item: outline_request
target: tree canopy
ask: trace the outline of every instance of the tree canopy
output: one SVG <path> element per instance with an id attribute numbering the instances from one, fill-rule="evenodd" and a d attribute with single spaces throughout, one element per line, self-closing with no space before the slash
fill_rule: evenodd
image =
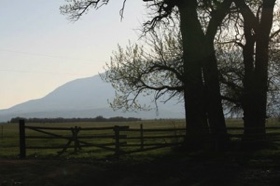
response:
<path id="1" fill-rule="evenodd" d="M 269 58 L 269 49 L 272 36 L 279 33 L 278 28 L 271 34 L 273 26 L 273 16 L 275 11 L 276 0 L 258 0 L 254 1 L 240 0 L 161 0 L 143 0 L 151 12 L 151 19 L 143 23 L 143 33 L 153 32 L 162 25 L 169 26 L 173 21 L 174 15 L 179 15 L 180 41 L 181 45 L 171 44 L 178 39 L 168 40 L 167 36 L 164 43 L 153 40 L 155 44 L 152 52 L 147 52 L 143 47 L 136 45 L 129 47 L 125 50 L 120 47 L 118 52 L 113 56 L 110 68 L 115 70 L 106 73 L 105 80 L 112 74 L 116 81 L 111 82 L 122 95 L 117 95 L 119 101 L 113 104 L 126 108 L 130 107 L 139 108 L 133 98 L 141 93 L 150 94 L 149 90 L 155 90 L 154 98 L 156 100 L 164 95 L 168 94 L 168 99 L 182 92 L 182 96 L 185 103 L 185 109 L 187 125 L 187 140 L 203 143 L 209 134 L 215 136 L 219 144 L 223 145 L 223 142 L 227 141 L 225 121 L 223 111 L 221 90 L 228 93 L 223 96 L 230 101 L 238 101 L 244 112 L 245 135 L 256 134 L 265 135 L 265 122 L 267 114 L 267 102 Z M 230 52 L 237 52 L 242 60 L 243 71 L 238 71 L 235 67 L 236 63 L 223 70 L 228 76 L 221 76 L 221 72 L 218 67 L 217 55 L 221 55 L 222 51 L 215 48 L 215 40 L 225 44 L 227 35 L 232 35 L 233 39 L 229 42 L 241 48 Z M 97 9 L 107 4 L 110 0 L 67 0 L 68 3 L 61 7 L 61 13 L 68 15 L 70 19 L 77 20 L 91 8 Z M 173 48 L 181 48 L 181 58 L 176 55 L 172 56 Z M 120 10 L 121 17 L 127 0 L 124 0 Z M 125 80 L 121 84 L 117 81 L 121 79 Z M 221 87 L 221 82 L 227 85 Z M 235 70 L 233 75 L 230 70 Z M 223 32 L 221 28 L 227 28 Z M 153 37 L 158 39 L 157 34 Z M 164 64 L 165 69 L 160 65 Z M 237 75 L 240 79 L 236 80 Z"/>

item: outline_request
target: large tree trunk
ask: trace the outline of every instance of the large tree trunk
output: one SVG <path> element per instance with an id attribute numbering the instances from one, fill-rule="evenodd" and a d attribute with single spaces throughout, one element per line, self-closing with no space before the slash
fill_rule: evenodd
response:
<path id="1" fill-rule="evenodd" d="M 273 22 L 273 13 L 275 2 L 277 0 L 263 0 L 263 8 L 261 18 L 256 36 L 256 62 L 255 73 L 256 91 L 256 100 L 258 100 L 256 107 L 257 114 L 256 116 L 257 120 L 255 125 L 257 129 L 257 134 L 265 136 L 266 109 L 267 103 L 268 80 L 268 58 L 269 39 L 272 26 Z"/>
<path id="2" fill-rule="evenodd" d="M 216 148 L 221 149 L 226 147 L 228 143 L 229 138 L 228 138 L 224 115 L 223 110 L 221 99 L 219 80 L 218 73 L 219 75 L 217 64 L 214 47 L 213 48 L 213 44 L 210 40 L 210 43 L 206 43 L 205 46 L 207 47 L 206 52 L 206 56 L 205 61 L 203 67 L 205 86 L 207 109 L 209 123 L 211 135 L 215 138 Z"/>
<path id="3" fill-rule="evenodd" d="M 189 0 L 187 1 L 182 1 L 178 6 L 180 14 L 180 26 L 182 35 L 183 43 L 184 77 L 185 75 L 184 81 L 185 89 L 184 94 L 186 114 L 187 127 L 187 140 L 186 138 L 188 144 L 201 145 L 204 143 L 209 134 L 209 130 L 207 121 L 205 104 L 204 99 L 204 88 L 202 80 L 202 64 L 203 58 L 201 55 L 201 51 L 202 37 L 198 32 L 201 28 L 201 27 L 197 18 L 197 14 L 196 10 L 197 4 L 196 0 Z"/>
<path id="4" fill-rule="evenodd" d="M 207 111 L 209 123 L 210 128 L 212 136 L 214 136 L 216 140 L 216 144 L 218 148 L 222 148 L 226 147 L 229 139 L 227 133 L 221 97 L 219 79 L 219 73 L 217 63 L 217 59 L 215 54 L 214 43 L 214 39 L 217 32 L 223 20 L 228 13 L 232 4 L 232 0 L 224 0 L 217 9 L 212 12 L 212 15 L 207 28 L 204 39 L 204 54 L 205 60 L 203 66 L 203 73 L 205 84 L 206 95 L 207 105 Z"/>
<path id="5" fill-rule="evenodd" d="M 198 136 L 203 139 L 208 139 L 210 131 L 215 140 L 216 149 L 225 147 L 228 141 L 227 133 L 221 100 L 217 63 L 215 53 L 213 40 L 219 24 L 223 19 L 230 5 L 230 0 L 225 5 L 223 11 L 216 15 L 215 20 L 211 22 L 210 31 L 206 36 L 202 29 L 202 27 L 198 19 L 197 10 L 197 0 L 190 0 L 187 2 L 183 2 L 178 6 L 181 18 L 181 31 L 183 40 L 185 83 L 186 87 L 185 91 L 186 111 L 186 115 L 188 126 L 187 125 L 188 134 Z M 209 121 L 209 126 L 207 125 Z"/>
<path id="6" fill-rule="evenodd" d="M 266 132 L 265 128 L 266 116 L 267 96 L 268 84 L 268 57 L 269 37 L 273 21 L 273 11 L 275 4 L 275 0 L 263 0 L 261 18 L 260 22 L 258 21 L 254 21 L 252 15 L 251 10 L 246 7 L 244 2 L 240 4 L 236 4 L 243 7 L 242 14 L 244 18 L 244 31 L 246 40 L 246 44 L 243 49 L 244 62 L 245 68 L 245 76 L 243 81 L 244 87 L 244 91 L 243 95 L 242 104 L 244 111 L 244 140 L 256 141 L 256 144 L 260 144 L 257 142 L 261 138 L 265 138 L 265 134 Z M 252 34 L 252 29 L 254 29 L 255 34 Z M 255 52 L 255 60 L 253 58 Z"/>
<path id="7" fill-rule="evenodd" d="M 242 105 L 244 113 L 244 118 L 243 116 L 244 124 L 244 138 L 248 139 L 252 138 L 249 136 L 255 135 L 254 126 L 256 122 L 256 113 L 257 115 L 256 106 L 257 102 L 255 94 L 255 83 L 256 85 L 255 78 L 255 61 L 254 56 L 255 36 L 251 34 L 251 29 L 252 29 L 247 22 L 251 20 L 245 18 L 244 21 L 244 31 L 246 42 L 246 43 L 243 48 L 243 52 L 244 68 L 245 72 L 244 73 L 243 85 L 244 89 L 242 95 Z"/>

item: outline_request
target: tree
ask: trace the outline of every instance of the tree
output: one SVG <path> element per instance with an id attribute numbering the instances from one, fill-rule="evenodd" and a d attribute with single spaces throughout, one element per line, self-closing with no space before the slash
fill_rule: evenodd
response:
<path id="1" fill-rule="evenodd" d="M 166 98 L 160 101 L 167 101 L 174 97 L 181 99 L 183 92 L 183 61 L 182 42 L 178 28 L 178 24 L 173 27 L 169 27 L 149 33 L 142 40 L 144 41 L 143 45 L 133 44 L 129 43 L 127 47 L 123 48 L 119 45 L 119 50 L 115 52 L 109 64 L 106 64 L 106 73 L 102 76 L 104 80 L 112 84 L 117 92 L 117 96 L 112 103 L 112 107 L 118 109 L 131 110 L 145 109 L 136 101 L 140 93 L 153 94 L 155 102 L 163 96 Z M 238 40 L 234 39 L 236 35 L 225 32 L 226 37 L 217 37 L 215 41 L 215 47 L 219 72 L 219 79 L 221 87 L 221 93 L 224 107 L 228 114 L 241 117 L 242 112 L 242 107 L 241 100 L 244 89 L 242 82 L 245 74 L 243 64 L 242 49 Z M 278 116 L 276 104 L 279 105 L 279 85 L 280 79 L 279 68 L 280 70 L 278 42 L 280 36 L 275 32 L 271 36 L 272 41 L 270 45 L 269 56 L 268 77 L 269 81 L 268 94 L 268 111 L 270 116 Z M 236 28 L 239 30 L 242 28 Z"/>
<path id="2" fill-rule="evenodd" d="M 198 141 L 209 134 L 208 123 L 212 134 L 213 132 L 220 143 L 226 139 L 226 131 L 224 117 L 222 111 L 221 99 L 219 81 L 219 73 L 215 54 L 214 39 L 218 29 L 224 21 L 227 14 L 229 18 L 236 12 L 238 16 L 241 15 L 243 19 L 233 20 L 235 25 L 241 24 L 243 31 L 241 42 L 236 42 L 242 48 L 244 71 L 242 82 L 243 89 L 238 91 L 240 94 L 231 100 L 227 97 L 228 101 L 234 101 L 241 96 L 240 103 L 244 111 L 244 115 L 245 135 L 257 134 L 261 135 L 265 135 L 265 127 L 268 85 L 267 87 L 268 75 L 268 55 L 269 43 L 271 38 L 270 34 L 272 27 L 273 19 L 273 13 L 276 0 L 258 0 L 254 1 L 240 0 L 225 0 L 221 1 L 207 0 L 143 0 L 149 7 L 155 10 L 154 18 L 144 24 L 144 31 L 151 31 L 160 23 L 167 23 L 171 19 L 174 12 L 180 15 L 180 30 L 182 35 L 183 53 L 183 72 L 182 81 L 186 113 L 186 117 L 189 136 L 196 141 Z M 101 0 L 92 1 L 86 0 L 82 1 L 74 1 L 69 0 L 69 4 L 62 7 L 62 13 L 68 13 L 70 17 L 77 20 L 82 15 L 91 7 L 97 8 L 100 5 L 107 4 L 110 0 L 99 1 Z M 231 88 L 239 89 L 231 83 Z M 126 0 L 124 2 L 121 12 L 123 10 Z M 271 35 L 278 34 L 279 31 L 277 31 Z M 233 8 L 234 12 L 230 12 Z"/>
<path id="3" fill-rule="evenodd" d="M 269 58 L 268 54 L 271 28 L 272 28 L 274 8 L 276 0 L 269 0 L 257 1 L 251 4 L 243 0 L 234 0 L 235 3 L 243 19 L 243 28 L 245 43 L 240 45 L 243 51 L 244 67 L 245 71 L 243 81 L 243 85 L 244 87 L 241 101 L 244 112 L 244 122 L 245 132 L 244 130 L 245 137 L 251 138 L 252 136 L 263 137 L 265 134 L 265 123 L 267 116 L 267 108 L 266 110 L 267 102 L 268 80 L 268 64 Z"/>
<path id="4" fill-rule="evenodd" d="M 229 14 L 228 19 L 228 23 L 226 27 L 231 28 L 230 32 L 220 34 L 222 37 L 227 34 L 232 36 L 231 40 L 227 38 L 222 42 L 227 45 L 233 42 L 234 51 L 240 59 L 236 61 L 243 61 L 240 63 L 231 64 L 229 69 L 231 72 L 231 78 L 235 78 L 236 84 L 229 83 L 227 88 L 228 93 L 234 96 L 233 100 L 228 99 L 228 103 L 236 101 L 236 108 L 242 107 L 244 115 L 244 128 L 245 126 L 244 137 L 245 140 L 252 139 L 253 142 L 256 139 L 265 137 L 265 123 L 268 113 L 274 108 L 276 108 L 275 103 L 271 104 L 271 101 L 276 99 L 277 86 L 279 86 L 279 82 L 277 79 L 277 63 L 274 56 L 279 47 L 271 42 L 277 39 L 279 32 L 279 27 L 272 27 L 272 24 L 276 22 L 279 14 L 274 9 L 276 1 L 272 0 L 263 0 L 253 1 L 235 0 L 235 5 L 233 8 L 234 11 Z M 241 70 L 236 70 L 236 67 L 241 65 Z M 232 77 L 234 67 L 236 72 Z M 222 80 L 225 82 L 229 76 L 228 76 Z M 269 91 L 269 100 L 267 97 L 267 92 Z"/>
<path id="5" fill-rule="evenodd" d="M 220 88 L 219 84 L 217 64 L 214 47 L 214 39 L 218 28 L 229 11 L 232 1 L 228 0 L 225 0 L 221 2 L 211 1 L 200 1 L 193 0 L 189 1 L 181 1 L 177 4 L 180 14 L 181 25 L 181 30 L 183 41 L 183 45 L 184 55 L 183 53 L 185 76 L 185 96 L 187 112 L 187 122 L 193 124 L 190 130 L 192 134 L 194 134 L 201 138 L 207 133 L 207 127 L 204 126 L 208 119 L 211 132 L 217 139 L 218 144 L 223 145 L 227 141 L 225 121 L 221 101 Z M 198 10 L 206 10 L 209 14 L 206 13 L 207 18 L 205 19 L 208 24 L 201 25 L 198 14 Z"/>
<path id="6" fill-rule="evenodd" d="M 219 142 L 226 141 L 226 130 L 225 123 L 221 101 L 220 90 L 218 79 L 218 73 L 213 42 L 217 29 L 225 16 L 229 10 L 232 0 L 224 0 L 223 2 L 211 1 L 201 1 L 193 0 L 187 1 L 179 0 L 175 1 L 167 0 L 144 0 L 142 1 L 147 2 L 149 7 L 155 8 L 155 16 L 149 21 L 144 24 L 148 30 L 154 29 L 158 23 L 162 22 L 169 19 L 172 12 L 176 11 L 180 16 L 180 26 L 183 44 L 183 66 L 184 72 L 183 79 L 184 95 L 188 133 L 190 141 L 197 142 L 201 141 L 203 144 L 203 138 L 209 134 L 208 121 L 212 132 L 216 135 Z M 90 8 L 92 7 L 96 8 L 100 5 L 106 4 L 110 1 L 107 0 L 100 2 L 100 0 L 92 1 L 86 0 L 74 1 L 68 0 L 69 3 L 61 7 L 61 12 L 70 15 L 70 18 L 76 20 Z M 208 11 L 210 10 L 208 26 L 205 34 L 199 21 L 197 11 L 199 7 L 208 7 Z M 207 102 L 206 104 L 205 98 L 206 96 Z"/>

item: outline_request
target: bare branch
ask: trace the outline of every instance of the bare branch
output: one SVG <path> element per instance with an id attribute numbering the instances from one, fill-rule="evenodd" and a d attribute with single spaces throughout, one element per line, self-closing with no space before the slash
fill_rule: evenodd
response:
<path id="1" fill-rule="evenodd" d="M 76 21 L 80 19 L 82 15 L 86 14 L 89 10 L 92 7 L 96 9 L 97 9 L 103 6 L 104 5 L 108 4 L 109 0 L 65 0 L 69 3 L 68 4 L 62 5 L 60 8 L 60 13 L 64 15 L 68 15 L 68 18 L 72 21 Z"/>
<path id="2" fill-rule="evenodd" d="M 126 2 L 126 0 L 123 0 L 123 4 L 121 10 L 120 9 L 119 13 L 121 17 L 121 20 L 123 20 L 124 16 L 123 16 Z"/>
<path id="3" fill-rule="evenodd" d="M 280 29 L 278 29 L 278 30 L 274 32 L 270 35 L 270 39 L 272 39 L 277 36 L 280 32 Z"/>

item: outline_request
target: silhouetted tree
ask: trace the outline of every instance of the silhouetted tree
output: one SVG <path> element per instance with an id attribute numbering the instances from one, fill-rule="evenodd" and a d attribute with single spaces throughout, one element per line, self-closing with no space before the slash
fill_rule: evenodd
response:
<path id="1" fill-rule="evenodd" d="M 200 141 L 209 134 L 208 121 L 212 132 L 217 135 L 220 142 L 225 141 L 226 131 L 225 123 L 221 101 L 220 90 L 218 78 L 218 73 L 213 42 L 217 29 L 226 15 L 230 7 L 232 0 L 224 0 L 223 2 L 211 1 L 206 1 L 188 0 L 190 1 L 176 0 L 173 1 L 169 0 L 156 1 L 152 0 L 142 0 L 148 3 L 148 6 L 154 8 L 155 14 L 152 19 L 144 24 L 147 31 L 148 30 L 152 30 L 160 23 L 164 23 L 165 20 L 170 20 L 174 11 L 180 15 L 180 28 L 182 36 L 183 46 L 183 66 L 184 74 L 183 79 L 184 95 L 186 114 L 188 136 L 190 137 L 190 141 Z M 68 1 L 69 3 L 61 7 L 61 12 L 69 15 L 74 20 L 76 20 L 91 7 L 96 8 L 103 4 L 107 4 L 109 0 L 102 1 L 102 4 L 99 0 L 93 1 L 83 0 L 85 1 Z M 208 24 L 205 34 L 198 17 L 198 10 L 205 10 L 207 16 L 208 14 Z"/>
<path id="2" fill-rule="evenodd" d="M 242 81 L 243 89 L 241 96 L 242 98 L 240 103 L 244 111 L 245 134 L 265 134 L 265 126 L 268 84 L 268 52 L 272 25 L 275 0 L 259 0 L 255 1 L 239 0 L 226 0 L 222 1 L 206 0 L 142 0 L 155 10 L 154 18 L 144 24 L 144 31 L 148 31 L 152 30 L 160 23 L 168 25 L 168 21 L 172 20 L 172 13 L 176 13 L 180 15 L 180 30 L 182 35 L 183 53 L 183 80 L 184 96 L 186 112 L 187 126 L 190 136 L 194 136 L 198 139 L 202 138 L 209 133 L 208 122 L 212 133 L 216 133 L 221 142 L 225 139 L 226 129 L 222 110 L 219 82 L 219 74 L 214 46 L 214 39 L 219 28 L 227 15 L 232 24 L 237 25 L 241 23 L 242 35 L 243 39 L 237 38 L 236 42 L 242 49 L 244 69 L 244 76 Z M 100 1 L 101 0 L 91 1 L 88 0 L 74 1 L 69 0 L 69 4 L 61 7 L 61 12 L 69 15 L 72 19 L 76 20 L 86 12 L 91 7 L 98 8 L 100 5 L 107 4 L 110 0 Z M 241 22 L 231 18 L 235 11 L 239 17 L 242 16 Z M 126 1 L 123 1 L 121 15 Z M 271 35 L 279 33 L 276 31 Z"/>
<path id="3" fill-rule="evenodd" d="M 236 11 L 230 15 L 235 18 L 233 27 L 235 31 L 234 40 L 235 44 L 241 48 L 244 68 L 244 72 L 242 75 L 242 81 L 241 98 L 240 103 L 243 109 L 244 117 L 245 136 L 256 136 L 257 138 L 265 135 L 265 123 L 267 116 L 267 95 L 269 83 L 268 82 L 269 43 L 271 39 L 271 29 L 272 29 L 275 0 L 245 1 L 247 0 L 234 0 Z"/>

